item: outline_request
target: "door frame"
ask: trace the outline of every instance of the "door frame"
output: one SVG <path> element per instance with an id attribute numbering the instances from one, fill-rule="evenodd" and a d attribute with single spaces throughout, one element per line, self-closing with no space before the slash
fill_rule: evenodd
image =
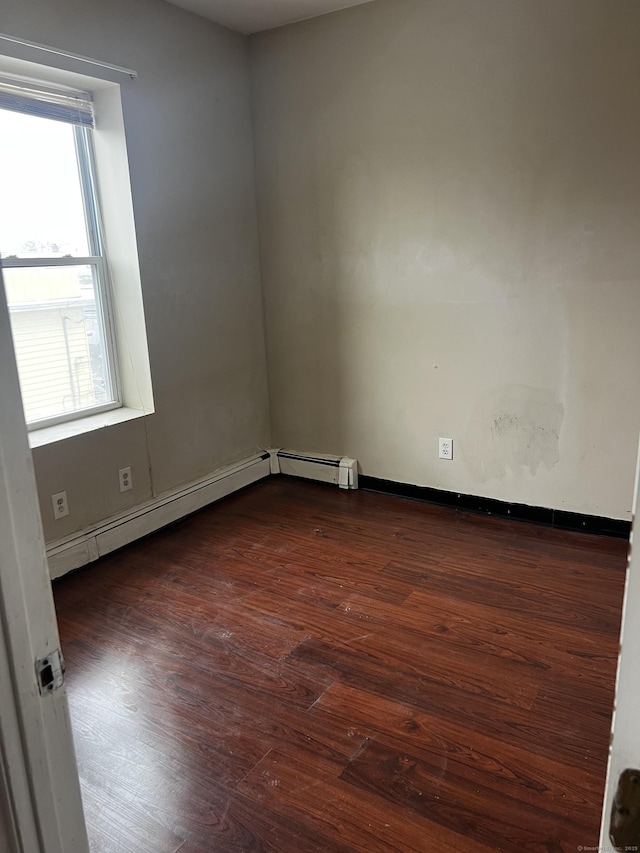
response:
<path id="1" fill-rule="evenodd" d="M 630 540 L 629 544 L 615 693 L 608 764 L 602 814 L 599 850 L 614 850 L 609 835 L 612 808 L 620 776 L 626 768 L 640 769 L 640 732 L 637 709 L 640 702 L 640 682 L 637 675 L 640 670 L 640 619 L 637 614 L 640 607 L 640 543 L 634 542 L 637 537 L 636 524 L 638 510 L 640 506 L 640 451 L 639 447 L 636 471 Z"/>
<path id="2" fill-rule="evenodd" d="M 0 270 L 0 473 L 0 685 L 0 814 L 5 832 L 17 853 L 88 853 L 88 845 L 65 685 L 41 696 L 35 663 L 60 649 L 56 617 L 48 569 L 33 466 L 24 417 L 6 299 Z"/>

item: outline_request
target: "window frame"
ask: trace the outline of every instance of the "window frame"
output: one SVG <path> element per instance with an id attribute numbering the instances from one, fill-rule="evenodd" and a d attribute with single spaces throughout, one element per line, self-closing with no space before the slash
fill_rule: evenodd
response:
<path id="1" fill-rule="evenodd" d="M 100 327 L 104 332 L 106 367 L 112 399 L 108 402 L 63 413 L 45 418 L 27 421 L 27 430 L 33 431 L 56 425 L 75 421 L 123 407 L 123 399 L 118 362 L 118 352 L 113 311 L 113 299 L 107 259 L 105 253 L 92 133 L 93 129 L 85 126 L 73 125 L 73 130 L 77 164 L 89 250 L 91 254 L 83 257 L 77 256 L 24 258 L 13 255 L 0 258 L 0 266 L 4 269 L 87 266 L 92 268 L 97 315 Z"/>

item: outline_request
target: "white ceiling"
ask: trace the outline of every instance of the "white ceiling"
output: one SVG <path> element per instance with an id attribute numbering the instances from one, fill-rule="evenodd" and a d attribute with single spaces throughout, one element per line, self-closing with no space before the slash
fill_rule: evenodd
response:
<path id="1" fill-rule="evenodd" d="M 269 29 L 371 1 L 372 0 L 168 0 L 173 4 L 182 7 L 234 30 L 247 34 Z"/>

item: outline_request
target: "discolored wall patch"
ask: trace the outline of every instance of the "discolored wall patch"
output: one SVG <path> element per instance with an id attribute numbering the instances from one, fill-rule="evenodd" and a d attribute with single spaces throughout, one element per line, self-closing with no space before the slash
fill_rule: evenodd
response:
<path id="1" fill-rule="evenodd" d="M 532 476 L 536 474 L 541 465 L 550 468 L 559 462 L 559 438 L 564 415 L 564 408 L 551 389 L 542 389 L 521 385 L 508 385 L 494 391 L 478 403 L 473 413 L 468 433 L 471 439 L 466 444 L 464 459 L 470 474 L 479 482 L 507 477 L 509 473 L 517 477 L 527 470 Z"/>

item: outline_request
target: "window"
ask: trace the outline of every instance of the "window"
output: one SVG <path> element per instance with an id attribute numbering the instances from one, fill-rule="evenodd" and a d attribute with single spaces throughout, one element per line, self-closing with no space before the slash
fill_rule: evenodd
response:
<path id="1" fill-rule="evenodd" d="M 97 201 L 92 152 L 93 113 L 90 95 L 65 88 L 55 89 L 29 82 L 0 77 L 0 253 L 26 419 L 32 429 L 121 406 L 110 305 L 110 294 Z"/>

